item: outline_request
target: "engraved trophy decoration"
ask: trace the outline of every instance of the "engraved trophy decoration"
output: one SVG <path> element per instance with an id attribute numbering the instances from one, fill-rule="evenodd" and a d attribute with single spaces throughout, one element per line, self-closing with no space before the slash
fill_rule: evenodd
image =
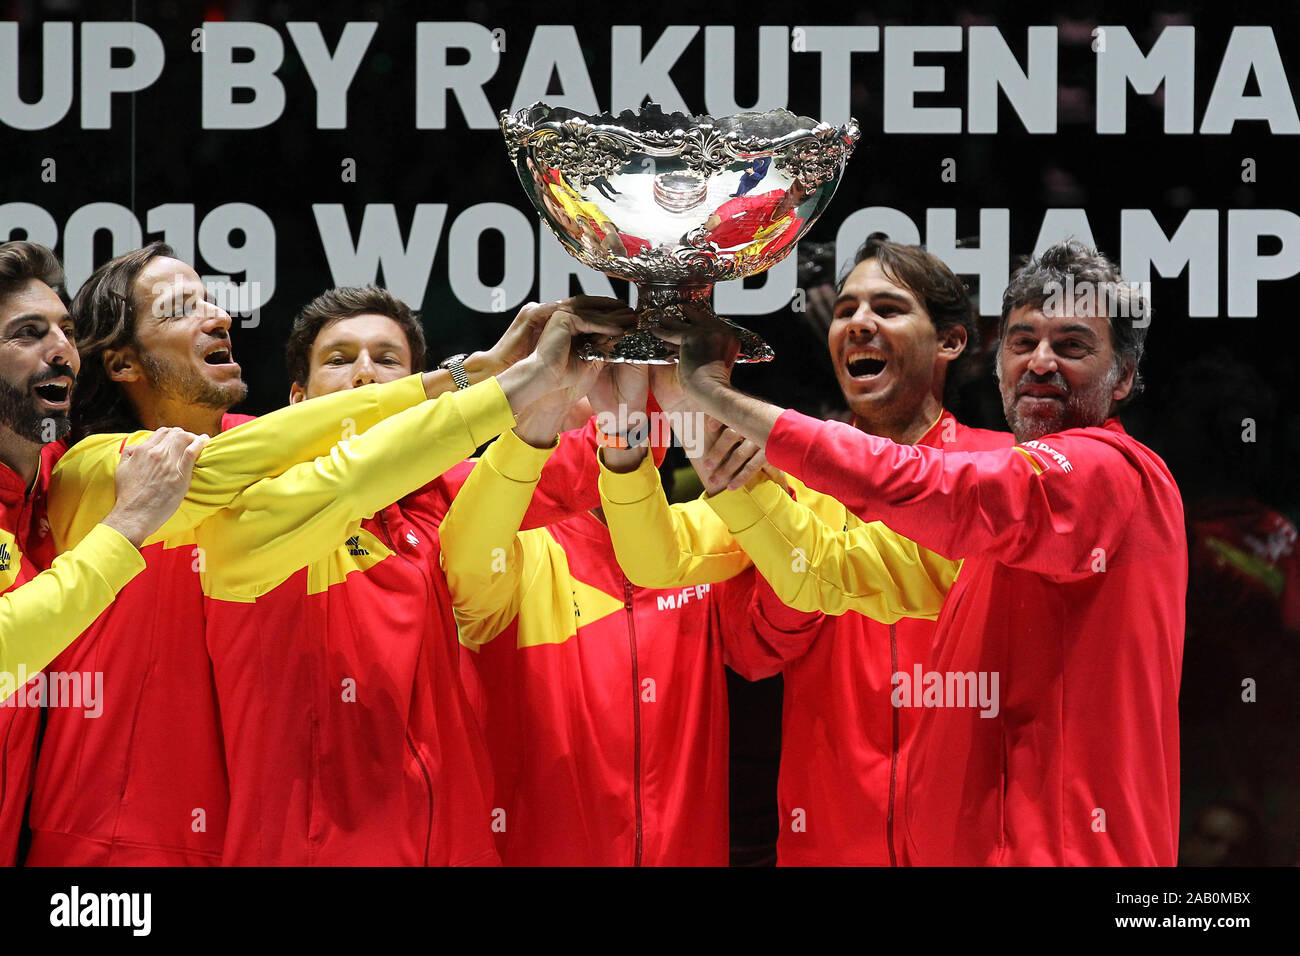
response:
<path id="1" fill-rule="evenodd" d="M 666 114 L 655 104 L 618 114 L 589 115 L 540 103 L 499 117 L 509 152 L 525 190 L 543 220 L 570 254 L 586 265 L 638 286 L 638 325 L 616 340 L 594 339 L 583 346 L 584 358 L 647 364 L 675 364 L 677 347 L 657 338 L 651 330 L 665 314 L 689 322 L 682 304 L 692 304 L 712 314 L 710 302 L 714 282 L 759 274 L 783 259 L 831 201 L 860 133 L 856 120 L 837 128 L 781 109 L 719 117 Z M 737 362 L 769 361 L 774 351 L 756 334 L 727 321 L 742 345 Z"/>

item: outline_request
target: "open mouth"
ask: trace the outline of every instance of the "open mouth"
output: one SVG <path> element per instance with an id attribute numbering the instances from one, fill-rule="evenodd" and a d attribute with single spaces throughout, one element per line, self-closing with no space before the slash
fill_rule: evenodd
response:
<path id="1" fill-rule="evenodd" d="M 67 402 L 70 390 L 69 385 L 65 382 L 51 382 L 36 386 L 34 390 L 38 397 L 52 405 L 61 405 Z"/>
<path id="2" fill-rule="evenodd" d="M 882 372 L 885 368 L 887 363 L 883 353 L 873 349 L 852 352 L 847 356 L 846 367 L 849 375 L 854 378 L 874 377 Z"/>
<path id="3" fill-rule="evenodd" d="M 223 347 L 215 350 L 204 356 L 204 363 L 216 366 L 230 364 L 232 359 L 229 348 Z"/>

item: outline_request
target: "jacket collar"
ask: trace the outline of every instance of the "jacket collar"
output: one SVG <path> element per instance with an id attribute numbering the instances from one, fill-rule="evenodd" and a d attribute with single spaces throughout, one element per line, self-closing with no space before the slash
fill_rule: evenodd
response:
<path id="1" fill-rule="evenodd" d="M 66 449 L 66 445 L 60 440 L 43 446 L 40 452 L 36 476 L 30 488 L 26 485 L 18 474 L 5 464 L 0 463 L 0 504 L 17 505 L 25 501 L 29 495 L 33 498 L 43 495 L 49 483 L 49 477 L 55 464 Z"/>
<path id="2" fill-rule="evenodd" d="M 27 496 L 28 488 L 20 476 L 6 464 L 0 463 L 0 504 L 15 504 L 21 502 Z M 38 465 L 36 484 L 39 485 L 40 478 Z"/>
<path id="3" fill-rule="evenodd" d="M 956 433 L 952 430 L 961 427 L 950 412 L 944 407 L 935 421 L 915 444 L 925 446 L 938 447 L 943 444 L 942 437 L 946 430 L 950 433 Z M 856 417 L 852 421 L 853 427 L 865 431 Z M 953 421 L 951 426 L 944 425 L 949 420 Z"/>
<path id="4" fill-rule="evenodd" d="M 915 444 L 932 447 L 939 447 L 943 445 L 943 436 L 947 434 L 954 437 L 959 424 L 951 413 L 944 407 L 935 422 Z"/>

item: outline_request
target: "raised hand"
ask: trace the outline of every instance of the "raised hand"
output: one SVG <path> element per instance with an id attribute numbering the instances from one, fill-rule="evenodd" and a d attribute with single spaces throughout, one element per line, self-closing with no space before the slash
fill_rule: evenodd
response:
<path id="1" fill-rule="evenodd" d="M 706 420 L 703 455 L 692 455 L 688 449 L 688 458 L 709 494 L 716 494 L 725 489 L 741 489 L 761 470 L 772 472 L 761 446 L 710 417 Z"/>
<path id="2" fill-rule="evenodd" d="M 516 414 L 552 391 L 563 390 L 566 403 L 570 403 L 590 390 L 600 372 L 601 363 L 585 361 L 578 356 L 574 340 L 578 334 L 593 333 L 616 336 L 635 323 L 635 314 L 625 306 L 618 309 L 600 310 L 585 308 L 570 309 L 558 307 L 552 311 L 530 355 L 499 375 L 498 380 Z"/>
<path id="3" fill-rule="evenodd" d="M 729 326 L 719 318 L 704 310 L 686 306 L 689 322 L 665 316 L 653 330 L 658 337 L 680 346 L 676 372 L 678 382 L 688 396 L 697 397 L 711 387 L 718 386 L 730 388 L 730 376 L 740 345 Z"/>
<path id="4" fill-rule="evenodd" d="M 118 531 L 138 548 L 174 514 L 189 488 L 195 461 L 208 439 L 207 435 L 196 436 L 180 428 L 160 428 L 141 444 L 125 446 L 115 474 L 116 503 L 103 523 Z"/>
<path id="5" fill-rule="evenodd" d="M 597 321 L 560 307 L 552 315 L 539 339 L 534 355 L 551 379 L 553 390 L 563 390 L 569 403 L 589 392 L 602 370 L 602 363 L 582 360 L 578 354 L 575 339 L 577 335 L 588 332 L 599 332 L 603 334 L 617 334 L 619 327 L 610 323 Z"/>
<path id="6" fill-rule="evenodd" d="M 761 445 L 766 441 L 783 409 L 742 393 L 731 384 L 730 375 L 740 346 L 727 323 L 709 311 L 687 306 L 690 323 L 666 318 L 653 331 L 659 337 L 680 346 L 676 376 L 692 406 L 733 428 L 751 441 Z"/>
<path id="7" fill-rule="evenodd" d="M 564 300 L 544 303 L 530 302 L 524 305 L 498 341 L 482 355 L 478 363 L 467 362 L 467 369 L 472 363 L 480 368 L 484 376 L 496 375 L 525 358 L 533 352 L 550 317 L 558 308 L 588 316 L 615 315 L 631 311 L 624 301 L 607 297 L 578 295 Z"/>
<path id="8" fill-rule="evenodd" d="M 498 341 L 484 355 L 482 366 L 483 373 L 487 375 L 498 374 L 532 353 L 547 321 L 561 303 L 555 302 L 542 304 L 531 302 L 524 305 Z"/>

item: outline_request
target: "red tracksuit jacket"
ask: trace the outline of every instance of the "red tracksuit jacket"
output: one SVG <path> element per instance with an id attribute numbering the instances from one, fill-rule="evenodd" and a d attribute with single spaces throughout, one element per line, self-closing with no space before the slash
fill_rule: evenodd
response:
<path id="1" fill-rule="evenodd" d="M 193 533 L 141 548 L 147 567 L 119 592 L 115 602 L 50 666 L 50 670 L 104 673 L 104 714 L 88 718 L 81 709 L 50 709 L 43 737 L 30 813 L 33 840 L 27 864 L 66 866 L 135 865 L 213 865 L 219 861 L 226 808 L 226 783 L 212 674 L 204 645 L 203 600 L 194 565 Z M 228 413 L 222 419 L 222 432 L 252 418 Z"/>
<path id="2" fill-rule="evenodd" d="M 729 854 L 729 720 L 724 665 L 732 660 L 727 646 L 754 627 L 769 640 L 800 640 L 800 628 L 815 628 L 821 618 L 786 609 L 764 585 L 755 593 L 753 568 L 731 581 L 667 590 L 636 587 L 621 572 L 605 524 L 589 513 L 529 534 L 548 534 L 563 552 L 566 573 L 553 576 L 525 564 L 524 573 L 557 608 L 546 620 L 556 623 L 572 615 L 573 636 L 561 627 L 540 641 L 521 641 L 518 619 L 482 647 L 473 663 L 485 696 L 487 738 L 496 773 L 495 830 L 505 865 L 668 866 L 727 866 Z"/>
<path id="3" fill-rule="evenodd" d="M 728 713 L 724 667 L 730 645 L 751 628 L 775 644 L 803 641 L 802 631 L 819 627 L 821 615 L 790 611 L 768 587 L 753 588 L 753 569 L 734 582 L 659 590 L 632 586 L 620 568 L 608 528 L 591 513 L 543 529 L 519 532 L 520 520 L 549 450 L 534 449 L 507 432 L 482 460 L 443 525 L 444 563 L 455 600 L 462 641 L 478 650 L 466 683 L 481 683 L 488 740 L 496 774 L 493 830 L 507 865 L 726 865 L 728 858 Z"/>
<path id="4" fill-rule="evenodd" d="M 408 498 L 363 521 L 358 535 L 340 544 L 343 551 L 370 564 L 321 591 L 308 580 L 314 569 L 303 569 L 252 604 L 207 599 L 208 641 L 220 702 L 230 780 L 230 807 L 222 862 L 227 865 L 471 865 L 497 862 L 488 829 L 490 769 L 475 717 L 459 684 L 455 628 L 444 583 L 435 573 L 437 541 L 411 519 Z"/>
<path id="5" fill-rule="evenodd" d="M 438 554 L 437 526 L 474 464 L 468 461 L 362 523 L 358 535 L 342 542 L 329 559 L 311 564 L 252 602 L 207 599 L 207 642 L 215 673 L 230 782 L 230 804 L 222 862 L 226 865 L 481 865 L 499 862 L 491 834 L 492 770 L 479 722 L 460 679 L 460 646 Z M 545 523 L 597 504 L 594 424 L 567 435 L 564 450 L 546 471 L 529 523 Z"/>
<path id="6" fill-rule="evenodd" d="M 1182 656 L 1187 567 L 1182 500 L 1164 462 L 1110 419 L 1103 427 L 1071 429 L 1001 451 L 946 455 L 890 442 L 786 411 L 773 430 L 767 453 L 780 466 L 811 477 L 864 518 L 879 519 L 933 551 L 967 558 L 941 613 L 925 689 L 941 684 L 931 701 L 916 687 L 910 705 L 923 707 L 907 788 L 907 851 L 914 864 L 1175 864 L 1178 836 L 1178 686 Z M 963 674 L 997 688 L 996 715 L 961 700 Z"/>
<path id="7" fill-rule="evenodd" d="M 174 517 L 141 550 L 148 564 L 119 594 L 111 606 L 51 666 L 53 670 L 103 672 L 103 715 L 87 718 L 80 709 L 51 710 L 43 740 L 31 810 L 33 841 L 28 863 L 44 865 L 211 865 L 220 862 L 226 816 L 227 786 L 216 694 L 205 642 L 204 600 L 199 578 L 206 558 L 197 545 L 196 525 L 226 505 L 248 485 L 318 455 L 338 442 L 341 419 L 360 431 L 424 400 L 424 385 L 414 376 L 382 386 L 371 386 L 270 413 L 248 428 L 235 428 L 252 418 L 228 413 L 198 461 L 187 496 Z M 131 437 L 91 436 L 65 454 L 51 480 L 50 519 L 57 544 L 72 546 L 112 507 L 114 474 L 123 441 L 143 438 L 143 432 Z"/>
<path id="8" fill-rule="evenodd" d="M 1181 666 L 1187 563 L 1181 497 L 1164 463 L 1111 418 L 1103 427 L 1073 429 L 1000 451 L 949 453 L 894 443 L 787 410 L 773 429 L 766 448 L 770 461 L 838 499 L 865 520 L 878 520 L 937 553 L 966 560 L 938 621 L 934 647 L 922 684 L 901 695 L 901 704 L 922 709 L 908 777 L 907 861 L 917 864 L 1175 864 L 1178 821 L 1178 686 Z M 979 681 L 996 691 L 994 708 L 973 706 L 966 690 Z"/>
<path id="9" fill-rule="evenodd" d="M 902 859 L 904 791 L 908 761 L 920 711 L 891 706 L 892 675 L 900 671 L 912 674 L 915 664 L 927 662 L 937 623 L 908 617 L 887 625 L 852 611 L 826 618 L 820 635 L 803 654 L 785 665 L 780 775 L 778 789 L 781 825 L 777 848 L 779 865 L 897 865 Z M 968 428 L 946 411 L 917 444 L 950 452 L 1006 448 L 1014 440 L 1009 433 Z M 777 673 L 778 667 L 767 666 L 740 673 L 753 681 Z"/>
<path id="10" fill-rule="evenodd" d="M 61 442 L 43 447 L 38 476 L 30 496 L 25 482 L 8 467 L 0 465 L 0 544 L 4 544 L 4 553 L 0 557 L 0 594 L 20 587 L 50 565 L 54 555 L 54 548 L 45 519 L 45 504 L 51 470 L 64 449 Z M 16 861 L 16 851 L 31 785 L 41 711 L 39 707 L 17 706 L 11 701 L 9 706 L 0 707 L 0 865 L 13 865 Z"/>

